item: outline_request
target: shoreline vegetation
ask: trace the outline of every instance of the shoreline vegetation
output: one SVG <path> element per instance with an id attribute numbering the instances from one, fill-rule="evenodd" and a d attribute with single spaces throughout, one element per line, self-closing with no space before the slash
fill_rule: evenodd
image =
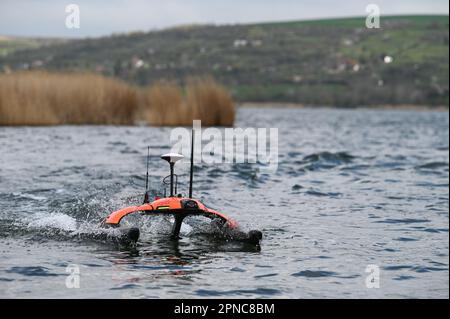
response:
<path id="1" fill-rule="evenodd" d="M 379 110 L 394 110 L 417 111 L 430 111 L 449 112 L 449 105 L 422 105 L 406 104 L 396 105 L 392 104 L 378 105 L 366 105 L 346 107 L 340 107 L 324 105 L 311 105 L 300 103 L 291 103 L 269 102 L 242 102 L 236 104 L 236 108 L 281 108 L 304 109 L 345 109 L 352 110 L 356 109 Z"/>
<path id="2" fill-rule="evenodd" d="M 143 123 L 154 126 L 190 126 L 194 119 L 201 119 L 204 126 L 233 126 L 237 108 L 308 108 L 335 109 L 336 107 L 312 105 L 297 103 L 263 102 L 247 102 L 235 103 L 230 92 L 211 77 L 197 77 L 187 78 L 182 85 L 169 81 L 159 81 L 145 87 L 136 86 L 115 78 L 107 77 L 93 73 L 81 73 L 37 71 L 23 71 L 10 74 L 0 74 L 0 126 L 41 126 L 64 125 L 134 125 Z M 448 106 L 404 105 L 381 105 L 340 108 L 344 109 L 362 109 L 379 110 L 384 109 L 449 112 Z"/>
<path id="3" fill-rule="evenodd" d="M 0 76 L 0 126 L 13 126 L 28 125 L 33 126 L 56 125 L 81 125 L 85 124 L 100 125 L 132 125 L 144 122 L 154 126 L 182 126 L 191 125 L 193 119 L 201 119 L 204 126 L 232 126 L 235 118 L 235 105 L 229 92 L 211 77 L 188 78 L 185 85 L 181 86 L 172 82 L 158 82 L 143 88 L 128 84 L 121 80 L 90 73 L 69 73 L 38 71 L 24 71 Z"/>

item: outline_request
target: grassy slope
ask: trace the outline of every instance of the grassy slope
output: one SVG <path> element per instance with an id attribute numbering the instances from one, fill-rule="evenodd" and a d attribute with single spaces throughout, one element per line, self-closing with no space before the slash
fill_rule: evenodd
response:
<path id="1" fill-rule="evenodd" d="M 0 59 L 0 68 L 6 66 L 15 69 L 38 60 L 44 61 L 44 67 L 57 70 L 78 69 L 96 70 L 105 74 L 119 77 L 131 82 L 144 85 L 162 78 L 180 80 L 192 75 L 211 74 L 220 81 L 232 88 L 236 98 L 242 101 L 265 101 L 298 102 L 317 105 L 339 105 L 344 106 L 382 104 L 415 104 L 448 105 L 448 26 L 449 16 L 397 16 L 381 18 L 381 30 L 365 29 L 365 18 L 353 18 L 226 26 L 198 26 L 174 28 L 157 32 L 140 33 L 74 41 L 68 43 L 13 52 Z M 133 67 L 133 58 L 143 59 L 144 65 L 139 68 Z M 237 39 L 247 39 L 247 45 L 239 47 L 233 46 Z M 395 58 L 392 64 L 385 64 L 382 58 L 385 54 Z"/>
<path id="2" fill-rule="evenodd" d="M 12 54 L 16 51 L 33 49 L 37 49 L 47 45 L 51 45 L 59 43 L 67 43 L 69 40 L 54 38 L 36 38 L 16 37 L 0 36 L 0 57 L 3 57 Z"/>

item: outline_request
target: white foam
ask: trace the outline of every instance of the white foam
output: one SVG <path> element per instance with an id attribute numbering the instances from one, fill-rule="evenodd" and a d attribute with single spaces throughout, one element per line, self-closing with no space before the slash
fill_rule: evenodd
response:
<path id="1" fill-rule="evenodd" d="M 188 234 L 188 233 L 192 232 L 193 228 L 193 227 L 185 223 L 182 223 L 181 227 L 180 232 L 184 234 Z"/>
<path id="2" fill-rule="evenodd" d="M 53 228 L 60 229 L 66 231 L 74 231 L 77 229 L 77 225 L 76 220 L 72 217 L 65 214 L 59 213 L 52 213 L 47 215 L 41 214 L 28 223 L 28 227 L 35 228 Z"/>

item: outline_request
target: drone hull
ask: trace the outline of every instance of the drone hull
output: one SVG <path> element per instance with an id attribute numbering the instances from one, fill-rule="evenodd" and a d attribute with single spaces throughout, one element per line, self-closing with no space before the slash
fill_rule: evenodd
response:
<path id="1" fill-rule="evenodd" d="M 151 203 L 135 206 L 128 207 L 112 213 L 105 219 L 105 225 L 119 229 L 120 224 L 123 218 L 131 214 L 137 213 L 145 216 L 160 215 L 173 215 L 175 220 L 172 231 L 171 237 L 175 239 L 179 238 L 182 221 L 188 216 L 203 216 L 219 222 L 218 225 L 227 233 L 233 235 L 228 239 L 236 240 L 252 244 L 259 244 L 262 238 L 261 232 L 257 231 L 251 231 L 247 233 L 240 231 L 237 222 L 225 215 L 221 213 L 206 207 L 204 204 L 197 200 L 188 198 L 170 197 L 166 198 L 158 199 Z M 135 238 L 135 231 L 130 234 L 125 233 L 125 237 Z"/>

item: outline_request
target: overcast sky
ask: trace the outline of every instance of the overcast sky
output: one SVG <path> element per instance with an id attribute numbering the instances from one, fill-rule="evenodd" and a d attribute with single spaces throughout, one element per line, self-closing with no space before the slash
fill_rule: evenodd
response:
<path id="1" fill-rule="evenodd" d="M 0 0 L 0 35 L 60 37 L 92 37 L 139 30 L 159 29 L 182 24 L 203 24 L 207 23 L 222 24 L 311 19 L 319 18 L 361 16 L 365 15 L 365 9 L 368 4 L 375 3 L 379 5 L 382 14 L 388 15 L 397 14 L 449 14 L 449 5 L 447 0 L 266 0 L 66 0 Z M 80 29 L 68 29 L 65 25 L 66 15 L 65 6 L 72 3 L 77 4 L 80 9 Z"/>

